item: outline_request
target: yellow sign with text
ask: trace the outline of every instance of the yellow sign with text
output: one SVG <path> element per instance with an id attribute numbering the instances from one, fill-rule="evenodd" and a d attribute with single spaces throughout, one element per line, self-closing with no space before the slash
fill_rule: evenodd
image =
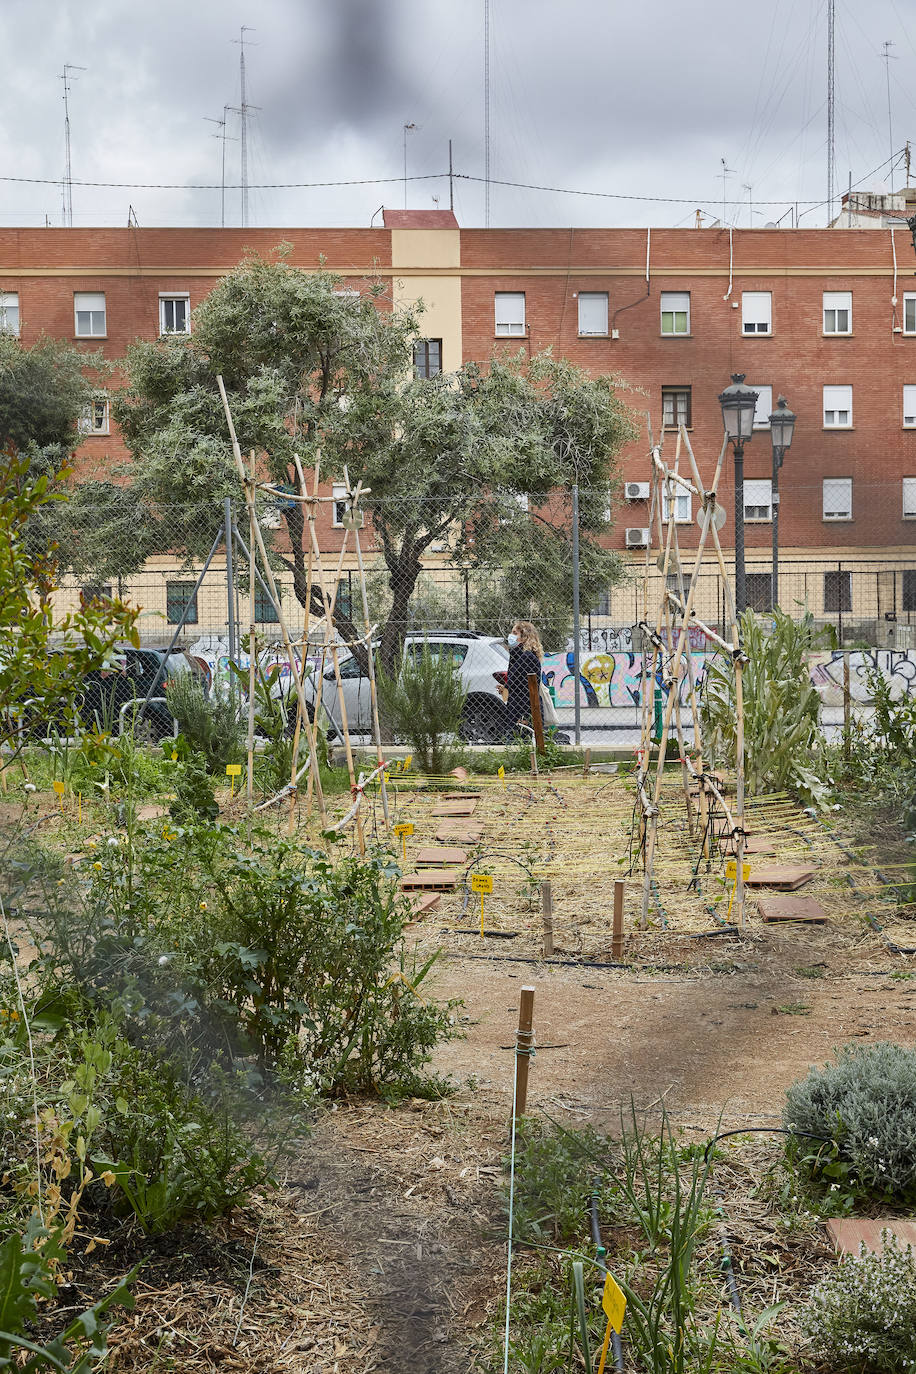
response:
<path id="1" fill-rule="evenodd" d="M 474 874 L 471 878 L 471 891 L 483 895 L 492 893 L 493 889 L 493 879 L 492 875 L 484 874 Z"/>
<path id="2" fill-rule="evenodd" d="M 236 777 L 240 776 L 242 772 L 242 768 L 241 764 L 228 764 L 226 767 L 226 775 L 232 777 Z"/>
<path id="3" fill-rule="evenodd" d="M 726 863 L 725 874 L 727 879 L 732 880 L 736 880 L 737 876 L 737 862 L 733 860 Z M 751 871 L 750 865 L 742 864 L 742 877 L 745 882 L 749 879 Z"/>
<path id="4" fill-rule="evenodd" d="M 394 826 L 393 828 L 393 832 L 397 837 L 402 837 L 414 834 L 414 825 L 411 823 L 402 823 Z"/>
<path id="5" fill-rule="evenodd" d="M 626 1306 L 626 1297 L 610 1273 L 607 1272 L 602 1297 L 602 1307 L 611 1325 L 618 1335 L 621 1335 Z"/>

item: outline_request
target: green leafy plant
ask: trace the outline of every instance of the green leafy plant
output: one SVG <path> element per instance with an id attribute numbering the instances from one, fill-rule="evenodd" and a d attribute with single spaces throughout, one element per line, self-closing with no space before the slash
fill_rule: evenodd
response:
<path id="1" fill-rule="evenodd" d="M 810 802 L 821 803 L 826 797 L 824 742 L 818 724 L 820 698 L 810 679 L 807 656 L 822 640 L 809 611 L 796 621 L 777 609 L 763 617 L 747 610 L 741 617 L 741 640 L 746 659 L 743 674 L 745 756 L 747 788 L 751 794 L 791 789 Z M 703 684 L 702 707 L 703 736 L 712 766 L 734 766 L 736 745 L 735 670 L 732 658 L 717 654 L 708 661 Z"/>
<path id="2" fill-rule="evenodd" d="M 41 1344 L 24 1333 L 31 1330 L 39 1311 L 39 1300 L 51 1301 L 57 1294 L 59 1273 L 66 1261 L 66 1253 L 57 1236 L 33 1216 L 22 1233 L 13 1231 L 0 1244 L 0 1370 L 15 1369 L 24 1374 L 53 1369 L 61 1374 L 89 1374 L 90 1370 L 99 1368 L 107 1353 L 107 1337 L 110 1326 L 100 1319 L 116 1304 L 130 1309 L 135 1305 L 129 1287 L 138 1271 L 139 1265 L 110 1293 L 71 1322 L 51 1341 Z"/>
<path id="3" fill-rule="evenodd" d="M 245 756 L 245 728 L 240 716 L 237 693 L 212 691 L 209 697 L 195 674 L 182 673 L 168 680 L 165 690 L 167 704 L 190 747 L 204 757 L 208 771 L 215 774 L 223 773 L 227 764 L 242 762 Z"/>
<path id="4" fill-rule="evenodd" d="M 789 1087 L 783 1117 L 788 1128 L 826 1138 L 828 1149 L 813 1151 L 802 1142 L 789 1145 L 790 1155 L 808 1176 L 834 1190 L 903 1201 L 916 1198 L 916 1126 L 913 1119 L 913 1102 L 916 1098 L 916 1051 L 892 1044 L 884 1043 L 866 1047 L 848 1044 L 839 1051 L 834 1062 L 811 1070 L 807 1078 Z"/>
<path id="5" fill-rule="evenodd" d="M 814 1354 L 829 1363 L 829 1369 L 857 1374 L 898 1374 L 916 1368 L 916 1258 L 911 1247 L 901 1248 L 893 1233 L 883 1232 L 883 1252 L 842 1257 L 836 1272 L 818 1282 L 802 1315 L 802 1325 Z"/>
<path id="6" fill-rule="evenodd" d="M 397 738 L 408 741 L 423 772 L 436 776 L 445 774 L 460 754 L 457 744 L 466 694 L 458 669 L 446 654 L 435 654 L 425 644 L 421 652 L 406 659 L 399 675 L 392 678 L 380 670 L 377 679 L 383 719 Z"/>

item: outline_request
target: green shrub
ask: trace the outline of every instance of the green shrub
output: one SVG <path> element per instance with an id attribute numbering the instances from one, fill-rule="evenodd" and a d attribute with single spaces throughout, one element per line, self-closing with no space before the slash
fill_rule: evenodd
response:
<path id="1" fill-rule="evenodd" d="M 820 802 L 826 795 L 824 780 L 824 742 L 819 727 L 819 696 L 811 681 L 807 655 L 822 642 L 809 612 L 798 622 L 777 609 L 763 617 L 747 610 L 741 618 L 741 640 L 747 659 L 743 672 L 746 781 L 750 795 L 794 789 L 808 801 Z M 711 766 L 734 766 L 736 746 L 735 675 L 732 658 L 718 654 L 708 661 L 702 688 L 702 722 L 704 745 Z"/>
<path id="2" fill-rule="evenodd" d="M 245 756 L 245 727 L 240 717 L 237 693 L 212 691 L 209 698 L 195 673 L 180 673 L 167 682 L 165 692 L 168 706 L 176 720 L 182 734 L 192 749 L 204 756 L 208 771 L 217 774 L 223 773 L 227 764 L 242 762 Z"/>
<path id="3" fill-rule="evenodd" d="M 802 1315 L 802 1326 L 816 1356 L 829 1362 L 829 1369 L 839 1374 L 897 1374 L 916 1369 L 916 1258 L 911 1247 L 901 1248 L 893 1234 L 883 1232 L 884 1252 L 843 1257 L 835 1273 L 818 1282 Z"/>
<path id="4" fill-rule="evenodd" d="M 377 682 L 384 725 L 399 739 L 409 742 L 421 771 L 439 777 L 447 772 L 461 752 L 457 746 L 466 694 L 458 668 L 446 654 L 434 654 L 425 644 L 421 653 L 405 659 L 401 674 L 395 679 L 378 670 Z"/>
<path id="5" fill-rule="evenodd" d="M 840 1050 L 834 1063 L 812 1071 L 788 1090 L 784 1118 L 788 1128 L 823 1136 L 831 1142 L 832 1150 L 813 1152 L 800 1144 L 789 1148 L 810 1174 L 836 1189 L 841 1187 L 901 1201 L 916 1198 L 916 1051 L 885 1042 L 868 1047 L 848 1045 Z"/>

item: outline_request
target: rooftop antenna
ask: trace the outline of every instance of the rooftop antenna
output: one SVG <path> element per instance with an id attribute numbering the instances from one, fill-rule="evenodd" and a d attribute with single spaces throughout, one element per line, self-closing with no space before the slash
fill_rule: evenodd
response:
<path id="1" fill-rule="evenodd" d="M 489 0 L 484 0 L 484 134 L 485 156 L 485 227 L 489 227 L 490 223 L 490 67 L 490 7 Z"/>
<path id="2" fill-rule="evenodd" d="M 836 161 L 835 132 L 835 0 L 828 0 L 827 15 L 827 193 L 828 225 L 832 222 L 835 195 Z"/>
<path id="3" fill-rule="evenodd" d="M 65 63 L 60 78 L 63 82 L 63 99 L 65 111 L 65 167 L 64 182 L 63 215 L 68 227 L 72 227 L 73 222 L 71 159 L 71 134 L 69 112 L 69 94 L 72 80 L 70 73 L 76 70 L 86 71 L 86 67 Z"/>
<path id="4" fill-rule="evenodd" d="M 240 29 L 240 40 L 230 40 L 240 46 L 240 107 L 225 107 L 240 114 L 241 169 L 241 219 L 242 227 L 248 227 L 248 175 L 247 152 L 247 127 L 249 111 L 258 108 L 248 104 L 246 96 L 245 33 L 254 30 L 252 26 L 242 25 Z"/>
<path id="5" fill-rule="evenodd" d="M 449 138 L 449 209 L 454 212 L 454 195 L 453 172 L 452 145 L 452 140 Z M 910 149 L 907 143 L 907 150 Z M 906 155 L 909 156 L 908 150 Z"/>
<path id="6" fill-rule="evenodd" d="M 748 223 L 749 227 L 753 227 L 752 221 L 753 219 L 752 196 L 752 185 L 746 183 L 742 183 L 742 188 L 747 192 L 748 198 Z"/>
<path id="7" fill-rule="evenodd" d="M 408 209 L 407 142 L 407 137 L 409 132 L 417 130 L 418 126 L 412 122 L 408 122 L 403 124 L 403 154 L 404 174 L 403 178 L 404 182 L 404 209 Z"/>
<path id="8" fill-rule="evenodd" d="M 894 194 L 894 145 L 892 125 L 892 115 L 889 60 L 898 60 L 889 50 L 894 45 L 892 41 L 888 40 L 883 43 L 886 74 L 887 104 L 889 141 L 891 163 L 890 168 L 890 193 Z"/>
<path id="9" fill-rule="evenodd" d="M 725 225 L 727 217 L 727 212 L 726 208 L 727 202 L 727 177 L 735 171 L 727 167 L 726 159 L 723 156 L 720 160 L 722 168 L 720 175 L 723 181 L 723 205 L 722 224 Z"/>
<path id="10" fill-rule="evenodd" d="M 231 107 L 224 105 L 223 119 L 211 117 L 204 117 L 205 121 L 215 123 L 221 131 L 211 136 L 221 140 L 222 144 L 221 169 L 221 227 L 225 227 L 226 151 L 226 141 L 228 136 L 226 132 L 227 120 L 227 115 Z"/>

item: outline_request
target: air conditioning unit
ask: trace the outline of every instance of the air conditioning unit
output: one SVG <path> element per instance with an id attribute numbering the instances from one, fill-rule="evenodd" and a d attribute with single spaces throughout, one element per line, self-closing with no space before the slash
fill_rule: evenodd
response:
<path id="1" fill-rule="evenodd" d="M 627 527 L 625 533 L 625 547 L 632 548 L 646 547 L 649 542 L 649 528 Z"/>
<path id="2" fill-rule="evenodd" d="M 649 499 L 650 491 L 650 484 L 647 482 L 625 482 L 625 495 L 627 500 L 632 501 Z"/>

